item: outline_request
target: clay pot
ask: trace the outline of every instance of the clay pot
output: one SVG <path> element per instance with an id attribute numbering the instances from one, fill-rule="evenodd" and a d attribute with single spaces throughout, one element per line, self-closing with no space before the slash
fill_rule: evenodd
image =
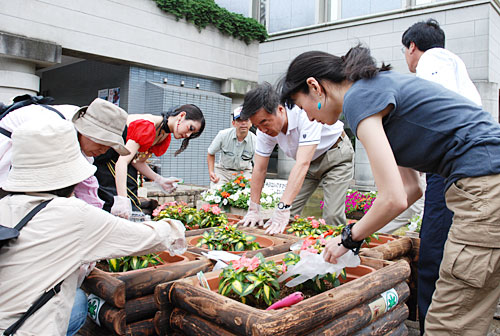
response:
<path id="1" fill-rule="evenodd" d="M 256 236 L 256 240 L 255 241 L 260 244 L 261 249 L 267 248 L 273 246 L 274 246 L 274 242 L 272 239 L 262 236 L 258 235 L 254 235 Z M 202 237 L 201 235 L 199 235 L 188 238 L 187 242 L 190 247 L 196 247 L 196 246 L 198 242 Z M 240 255 L 245 253 L 249 251 L 227 251 L 229 252 Z M 203 245 L 202 249 L 208 251 L 209 251 L 205 245 Z"/>
<path id="2" fill-rule="evenodd" d="M 378 233 L 379 238 L 377 239 L 372 239 L 368 246 L 367 246 L 365 242 L 362 246 L 362 247 L 366 247 L 371 248 L 382 245 L 388 242 L 396 240 L 397 238 L 387 235 Z"/>

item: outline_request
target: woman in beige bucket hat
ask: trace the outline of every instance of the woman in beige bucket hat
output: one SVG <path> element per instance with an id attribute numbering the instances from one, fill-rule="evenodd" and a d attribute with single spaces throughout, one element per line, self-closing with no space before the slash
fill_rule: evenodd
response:
<path id="1" fill-rule="evenodd" d="M 94 157 L 104 153 L 111 147 L 121 155 L 128 155 L 129 151 L 125 148 L 122 136 L 128 114 L 121 108 L 105 100 L 97 98 L 89 106 L 79 107 L 72 105 L 57 105 L 46 107 L 42 105 L 29 105 L 10 112 L 7 116 L 0 120 L 0 126 L 11 132 L 30 120 L 58 120 L 63 118 L 56 112 L 49 110 L 54 107 L 67 120 L 71 120 L 78 133 L 78 140 L 82 153 L 86 156 L 88 161 L 92 162 Z M 0 198 L 6 194 L 1 189 L 6 180 L 11 164 L 11 152 L 12 140 L 0 133 Z M 97 195 L 97 179 L 91 176 L 76 187 L 75 195 L 90 204 L 102 208 L 103 203 Z"/>
<path id="2" fill-rule="evenodd" d="M 31 121 L 23 124 L 12 133 L 12 167 L 3 188 L 13 193 L 0 200 L 0 224 L 12 229 L 27 213 L 46 200 L 51 201 L 23 227 L 17 239 L 12 239 L 1 247 L 0 270 L 0 334 L 19 319 L 42 294 L 61 282 L 60 291 L 23 323 L 16 334 L 21 335 L 58 335 L 75 334 L 78 328 L 70 333 L 68 326 L 77 287 L 80 265 L 101 259 L 116 258 L 131 255 L 141 255 L 166 250 L 173 254 L 183 254 L 186 248 L 185 229 L 181 222 L 168 219 L 161 222 L 150 222 L 136 223 L 117 217 L 70 196 L 75 185 L 94 174 L 95 168 L 81 154 L 81 149 L 77 141 L 77 134 L 71 122 L 60 119 Z"/>
<path id="3" fill-rule="evenodd" d="M 99 195 L 105 202 L 103 209 L 123 218 L 129 218 L 133 209 L 141 211 L 137 193 L 137 171 L 156 183 L 166 192 L 171 192 L 175 190 L 175 183 L 180 181 L 174 178 L 166 178 L 156 173 L 145 163 L 153 154 L 158 157 L 164 154 L 169 147 L 172 136 L 176 139 L 183 139 L 181 147 L 176 151 L 175 155 L 179 154 L 187 148 L 189 141 L 201 135 L 205 126 L 205 121 L 202 111 L 194 104 L 184 104 L 160 115 L 144 114 L 132 114 L 128 116 L 127 123 L 126 148 L 130 151 L 129 155 L 118 157 L 114 150 L 109 150 L 106 154 L 96 158 L 95 164 L 97 168 L 96 176 L 99 182 Z"/>

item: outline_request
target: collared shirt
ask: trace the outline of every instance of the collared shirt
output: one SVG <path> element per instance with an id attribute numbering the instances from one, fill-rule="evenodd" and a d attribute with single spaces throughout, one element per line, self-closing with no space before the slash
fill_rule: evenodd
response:
<path id="1" fill-rule="evenodd" d="M 208 153 L 211 155 L 215 155 L 219 151 L 221 151 L 221 155 L 219 164 L 222 168 L 234 170 L 243 170 L 252 168 L 251 161 L 254 159 L 256 136 L 250 131 L 242 142 L 237 141 L 236 128 L 233 127 L 219 131 L 217 135 L 212 142 L 208 149 Z"/>
<path id="2" fill-rule="evenodd" d="M 0 200 L 0 224 L 12 228 L 32 209 L 44 200 L 54 198 L 48 205 L 31 219 L 22 229 L 18 238 L 4 246 L 0 250 L 0 332 L 16 322 L 20 317 L 44 291 L 51 288 L 62 280 L 61 291 L 35 313 L 27 319 L 16 334 L 21 336 L 30 335 L 66 335 L 77 284 L 80 265 L 98 260 L 133 255 L 143 255 L 168 249 L 175 239 L 184 237 L 183 227 L 178 223 L 172 226 L 163 221 L 135 223 L 114 216 L 73 197 L 63 198 L 48 194 L 33 193 L 7 196 Z"/>
<path id="3" fill-rule="evenodd" d="M 59 115 L 53 111 L 47 109 L 39 105 L 34 104 L 20 108 L 9 113 L 0 121 L 0 126 L 12 132 L 27 121 L 40 119 L 47 120 L 51 120 L 62 119 Z M 102 208 L 104 203 L 97 195 L 98 185 L 97 180 L 93 175 L 76 186 L 75 191 L 75 196 L 82 199 L 86 202 L 97 207 Z M 11 164 L 11 158 L 12 142 L 10 138 L 0 134 L 0 188 L 5 184 Z M 73 116 L 80 107 L 72 105 L 55 105 L 54 107 L 65 116 L 66 120 L 71 121 Z M 82 153 L 89 162 L 93 163 L 93 158 L 87 157 Z"/>
<path id="4" fill-rule="evenodd" d="M 450 51 L 443 48 L 432 48 L 423 53 L 418 62 L 416 69 L 416 76 L 442 85 L 446 88 L 462 95 L 482 107 L 481 97 L 475 86 L 470 79 L 465 65 L 461 59 Z"/>
<path id="5" fill-rule="evenodd" d="M 340 120 L 332 125 L 323 125 L 318 122 L 309 120 L 305 111 L 296 106 L 291 109 L 286 108 L 288 121 L 288 125 L 286 134 L 281 132 L 275 137 L 270 136 L 258 130 L 257 135 L 256 153 L 264 157 L 270 156 L 277 143 L 287 156 L 296 159 L 296 154 L 299 146 L 318 145 L 313 156 L 312 160 L 316 159 L 330 149 L 336 142 L 343 132 L 343 124 Z"/>

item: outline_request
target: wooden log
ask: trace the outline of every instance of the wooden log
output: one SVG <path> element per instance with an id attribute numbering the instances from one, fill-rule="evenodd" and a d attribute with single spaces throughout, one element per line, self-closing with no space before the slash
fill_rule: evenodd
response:
<path id="1" fill-rule="evenodd" d="M 347 336 L 368 325 L 378 316 L 374 310 L 378 302 L 381 298 L 380 294 L 377 295 L 366 302 L 350 310 L 343 315 L 324 325 L 320 328 L 307 335 L 314 336 Z M 405 302 L 409 296 L 409 287 L 403 282 L 401 282 L 394 287 L 399 297 L 398 302 Z"/>
<path id="2" fill-rule="evenodd" d="M 198 286 L 194 286 L 185 281 L 180 280 L 169 284 L 162 284 L 156 289 L 157 302 L 169 302 L 174 306 L 212 322 L 236 334 L 249 335 L 302 335 L 314 328 L 354 308 L 378 294 L 383 292 L 406 280 L 410 273 L 409 265 L 403 261 L 399 261 L 375 272 L 331 290 L 307 299 L 285 311 L 271 312 L 254 308 L 212 292 Z"/>
<path id="3" fill-rule="evenodd" d="M 88 317 L 87 317 L 86 321 L 82 327 L 78 332 L 78 335 L 85 336 L 108 336 L 110 335 L 110 331 L 108 329 L 98 326 L 93 320 Z"/>
<path id="4" fill-rule="evenodd" d="M 194 286 L 187 282 L 181 280 L 166 284 L 162 284 L 157 287 L 156 292 L 157 296 L 160 295 L 167 297 L 157 298 L 157 302 L 169 303 L 176 308 L 180 308 L 207 320 L 237 334 L 252 334 L 249 328 L 271 314 L 264 310 L 257 309 L 221 295 L 210 291 L 200 286 Z"/>
<path id="5" fill-rule="evenodd" d="M 155 331 L 153 320 L 153 318 L 152 318 L 132 323 L 126 326 L 126 335 L 129 336 L 155 336 L 157 335 Z"/>
<path id="6" fill-rule="evenodd" d="M 402 238 L 391 241 L 373 248 L 363 248 L 360 253 L 360 255 L 379 259 L 388 260 L 393 260 L 399 257 L 409 254 L 412 248 L 412 242 L 410 238 L 406 237 L 402 237 Z"/>
<path id="7" fill-rule="evenodd" d="M 119 335 L 124 335 L 126 327 L 126 314 L 124 309 L 119 309 L 111 305 L 106 302 L 101 308 L 99 312 L 99 320 L 101 325 L 107 329 L 114 332 Z"/>
<path id="8" fill-rule="evenodd" d="M 189 276 L 194 275 L 200 271 L 206 271 L 213 265 L 207 258 L 202 258 L 202 259 L 184 263 L 173 264 L 154 267 L 149 268 L 148 271 L 142 272 L 137 272 L 125 273 L 117 278 L 125 283 L 125 294 L 126 300 L 132 299 L 152 294 L 154 293 L 155 288 L 158 284 Z"/>
<path id="9" fill-rule="evenodd" d="M 389 289 L 406 280 L 410 274 L 410 267 L 405 261 L 399 261 L 390 265 L 371 274 L 367 275 L 336 288 L 303 301 L 296 305 L 285 311 L 279 312 L 251 326 L 251 331 L 247 334 L 260 335 L 282 335 L 303 334 L 315 327 L 323 325 L 325 321 L 329 321 L 369 300 L 376 295 L 384 292 Z"/>
<path id="10" fill-rule="evenodd" d="M 188 335 L 220 336 L 234 336 L 235 334 L 225 330 L 219 326 L 200 317 L 196 315 L 189 313 L 175 307 L 170 318 L 170 323 L 171 327 L 180 330 L 184 333 Z"/>
<path id="11" fill-rule="evenodd" d="M 154 296 L 155 295 L 151 294 L 146 296 L 130 300 L 127 301 L 125 305 L 126 319 L 127 324 L 148 319 L 153 318 L 158 309 L 155 302 Z"/>
<path id="12" fill-rule="evenodd" d="M 385 335 L 392 330 L 397 327 L 404 322 L 408 315 L 408 310 L 407 306 L 403 303 L 397 305 L 394 309 L 388 312 L 372 323 L 364 328 L 353 334 L 353 336 L 374 336 Z"/>
<path id="13" fill-rule="evenodd" d="M 101 270 L 94 268 L 94 269 L 85 280 L 82 285 L 82 288 L 88 293 L 92 293 L 98 296 L 110 304 L 118 308 L 124 308 L 125 304 L 125 283 L 119 279 Z"/>
<path id="14" fill-rule="evenodd" d="M 161 310 L 156 313 L 154 319 L 154 325 L 157 335 L 163 336 L 168 335 L 172 335 L 174 330 L 171 328 L 170 323 L 170 317 L 172 312 L 172 308 L 167 310 Z"/>
<path id="15" fill-rule="evenodd" d="M 408 330 L 407 326 L 403 323 L 401 323 L 401 324 L 384 335 L 387 336 L 407 336 L 408 334 Z"/>

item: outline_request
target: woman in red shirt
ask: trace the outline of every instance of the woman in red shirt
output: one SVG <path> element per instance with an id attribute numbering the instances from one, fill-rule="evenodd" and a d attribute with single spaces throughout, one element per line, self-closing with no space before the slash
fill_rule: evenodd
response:
<path id="1" fill-rule="evenodd" d="M 137 170 L 149 179 L 156 182 L 164 191 L 171 192 L 175 190 L 174 183 L 179 181 L 165 178 L 154 172 L 146 162 L 153 154 L 158 157 L 164 154 L 170 145 L 172 135 L 177 139 L 184 139 L 180 148 L 175 153 L 175 157 L 186 149 L 190 140 L 201 135 L 205 126 L 205 121 L 202 111 L 196 106 L 192 104 L 185 104 L 160 115 L 144 114 L 130 114 L 127 119 L 127 127 L 124 133 L 126 137 L 125 146 L 131 153 L 126 156 L 119 156 L 112 149 L 102 156 L 97 158 L 95 164 L 98 168 L 96 175 L 99 181 L 99 197 L 105 201 L 104 209 L 115 215 L 125 218 L 129 217 L 133 208 L 140 209 L 137 194 Z"/>

